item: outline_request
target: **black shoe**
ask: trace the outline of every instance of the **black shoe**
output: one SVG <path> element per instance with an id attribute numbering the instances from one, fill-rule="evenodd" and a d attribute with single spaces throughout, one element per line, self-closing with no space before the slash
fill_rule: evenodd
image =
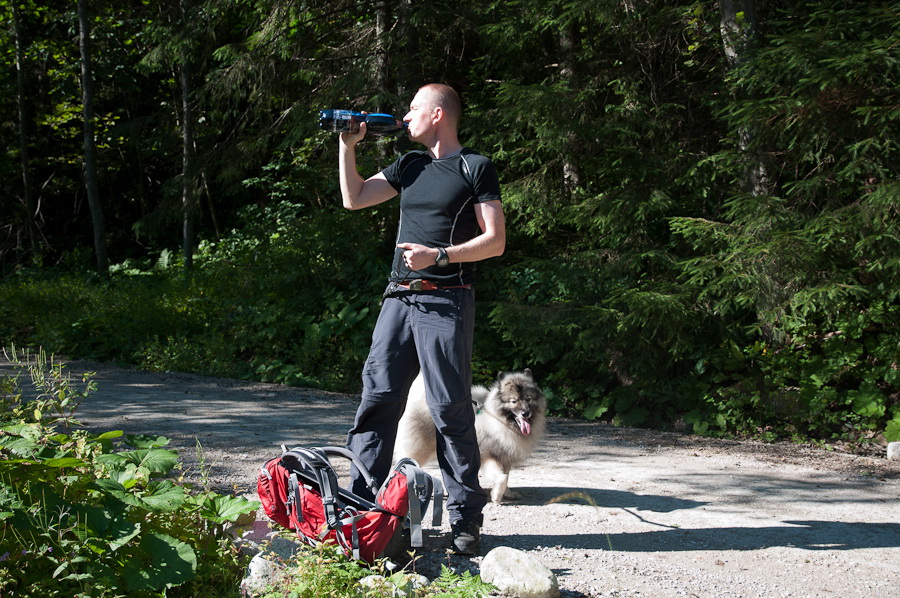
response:
<path id="1" fill-rule="evenodd" d="M 477 555 L 480 551 L 480 526 L 476 521 L 464 519 L 451 523 L 452 549 L 454 553 L 462 555 Z"/>

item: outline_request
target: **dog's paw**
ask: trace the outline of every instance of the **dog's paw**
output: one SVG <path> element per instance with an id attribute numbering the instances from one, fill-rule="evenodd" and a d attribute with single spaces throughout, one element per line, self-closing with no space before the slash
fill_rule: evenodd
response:
<path id="1" fill-rule="evenodd" d="M 521 499 L 521 493 L 508 489 L 504 492 L 503 499 L 506 500 L 511 500 L 513 501 Z"/>
<path id="2" fill-rule="evenodd" d="M 491 486 L 490 497 L 492 502 L 497 505 L 501 504 L 506 496 L 506 486 L 505 482 L 500 484 L 495 484 L 492 488 Z"/>

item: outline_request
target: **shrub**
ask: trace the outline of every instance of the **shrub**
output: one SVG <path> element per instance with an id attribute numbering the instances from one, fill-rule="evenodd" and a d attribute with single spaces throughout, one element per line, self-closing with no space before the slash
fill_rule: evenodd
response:
<path id="1" fill-rule="evenodd" d="M 0 401 L 3 415 L 0 424 L 0 519 L 4 523 L 0 538 L 0 590 L 21 597 L 122 596 L 203 596 L 235 596 L 242 569 L 241 557 L 224 535 L 224 525 L 257 506 L 244 498 L 224 496 L 209 492 L 191 492 L 192 488 L 179 483 L 171 474 L 178 467 L 178 453 L 164 448 L 169 442 L 165 437 L 125 436 L 118 430 L 95 435 L 78 429 L 74 416 L 76 405 L 94 389 L 87 375 L 81 387 L 75 386 L 60 365 L 48 364 L 41 355 L 30 369 L 38 395 L 30 398 L 22 393 L 18 377 L 5 376 L 0 383 Z"/>

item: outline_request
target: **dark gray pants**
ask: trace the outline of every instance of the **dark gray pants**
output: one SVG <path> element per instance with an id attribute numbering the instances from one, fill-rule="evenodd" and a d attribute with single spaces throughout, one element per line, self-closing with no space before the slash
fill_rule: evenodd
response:
<path id="1" fill-rule="evenodd" d="M 487 495 L 478 482 L 480 461 L 471 402 L 471 363 L 474 328 L 474 289 L 443 289 L 436 291 L 414 292 L 401 291 L 385 299 L 374 331 L 370 352 L 363 371 L 363 393 L 354 424 L 348 435 L 347 447 L 358 455 L 378 482 L 383 483 L 390 471 L 398 423 L 405 407 L 409 389 L 418 372 L 422 371 L 429 405 L 437 431 L 437 457 L 448 497 L 447 508 L 451 522 L 464 518 L 480 522 Z M 367 498 L 372 496 L 354 469 L 351 474 L 353 492 Z"/>

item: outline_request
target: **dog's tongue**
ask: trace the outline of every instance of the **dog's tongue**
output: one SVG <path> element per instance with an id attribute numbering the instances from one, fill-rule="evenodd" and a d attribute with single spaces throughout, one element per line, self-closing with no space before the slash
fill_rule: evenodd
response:
<path id="1" fill-rule="evenodd" d="M 518 424 L 523 435 L 529 435 L 531 431 L 531 427 L 529 422 L 525 418 L 517 417 L 516 420 Z"/>

